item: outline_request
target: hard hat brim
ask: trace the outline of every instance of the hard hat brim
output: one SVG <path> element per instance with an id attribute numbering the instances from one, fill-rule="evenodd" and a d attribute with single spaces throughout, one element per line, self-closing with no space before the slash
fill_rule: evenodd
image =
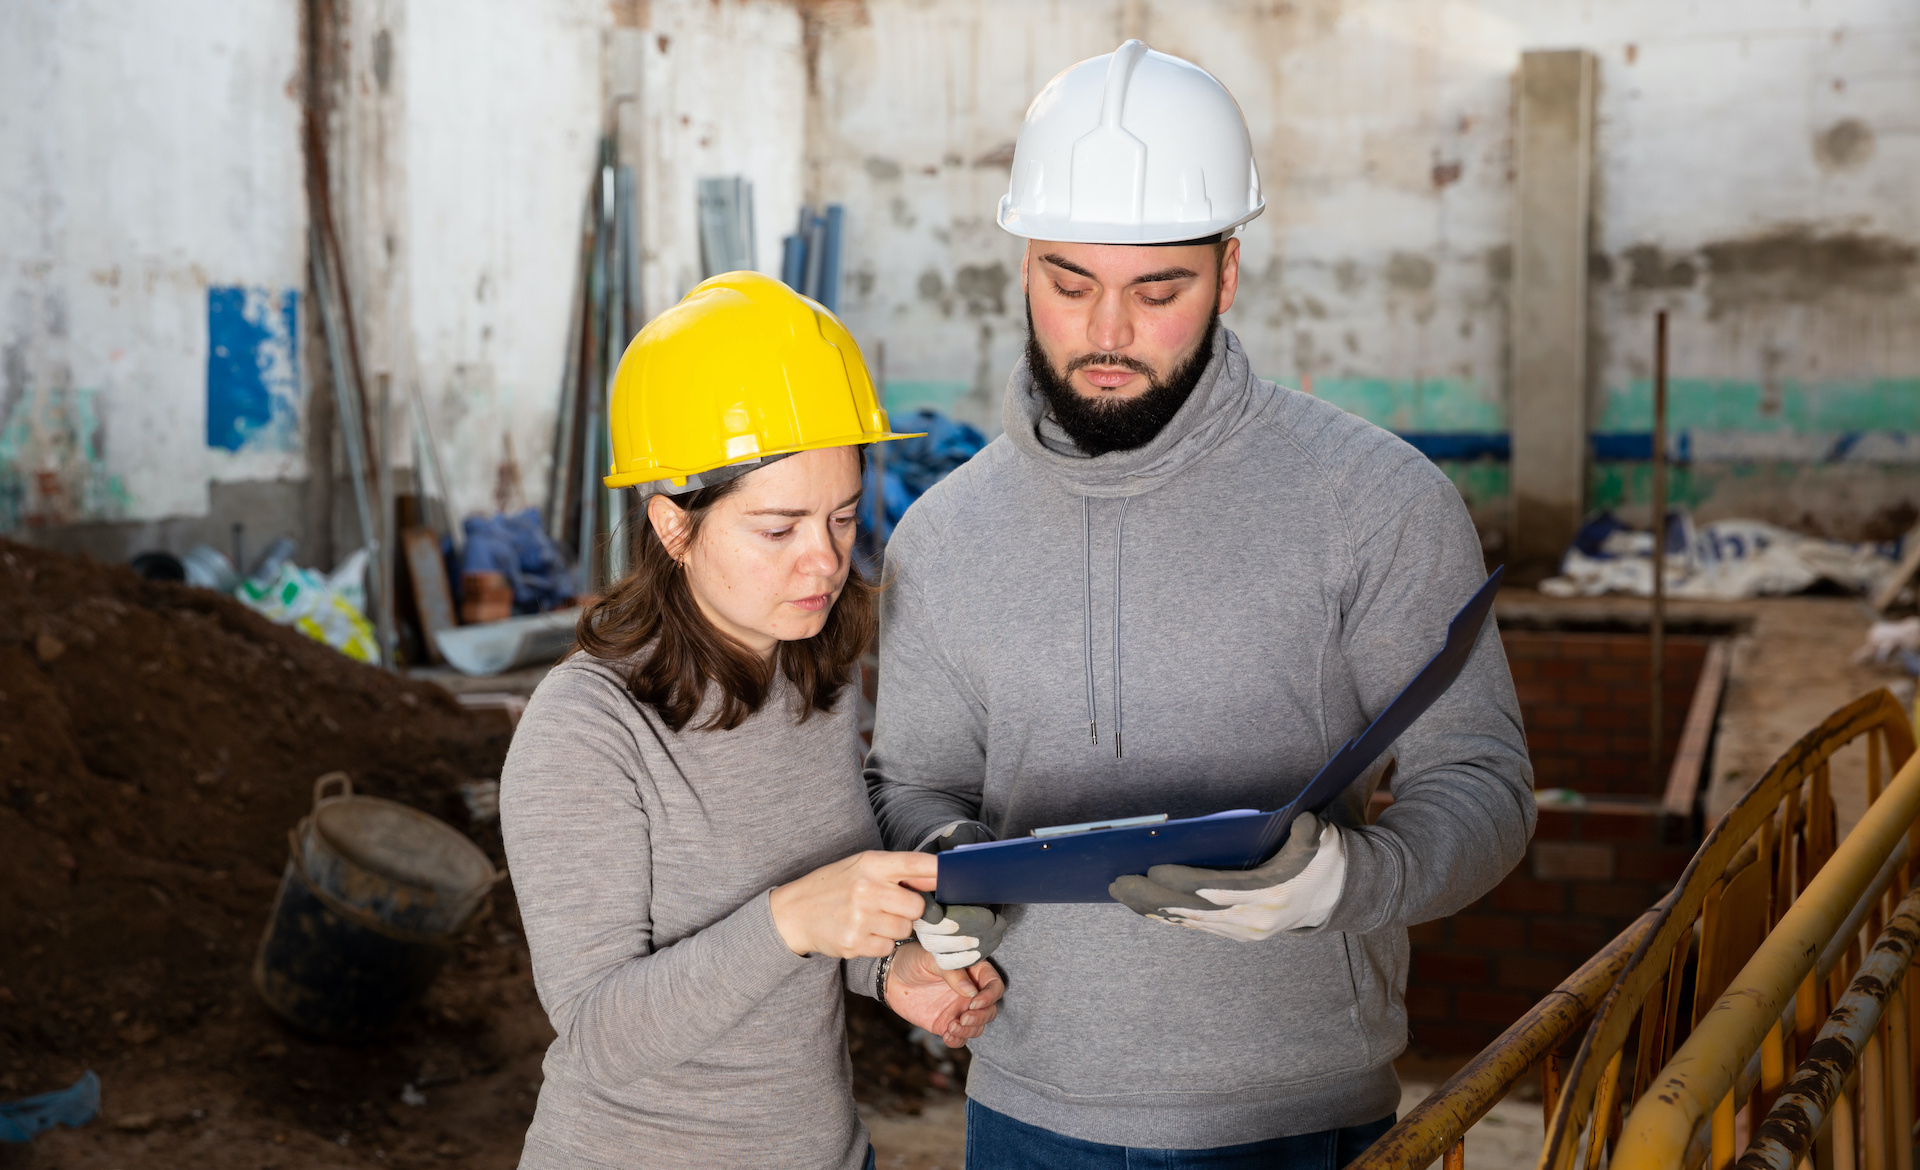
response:
<path id="1" fill-rule="evenodd" d="M 668 480 L 683 485 L 690 476 L 702 475 L 720 468 L 739 464 L 756 463 L 809 450 L 864 446 L 868 444 L 926 437 L 927 432 L 905 433 L 890 432 L 878 435 L 862 434 L 789 446 L 781 449 L 762 452 L 741 459 L 727 460 L 700 467 L 682 468 L 657 467 L 645 470 L 613 474 L 604 477 L 603 482 L 608 488 L 636 487 Z"/>
<path id="2" fill-rule="evenodd" d="M 1265 207 L 1264 199 L 1239 218 L 1219 222 L 1126 224 L 1114 223 L 1097 223 L 1052 216 L 1024 216 L 1012 207 L 1010 196 L 1003 196 L 996 217 L 998 225 L 1011 234 L 1028 239 L 1071 243 L 1144 246 L 1178 244 L 1211 235 L 1230 233 L 1261 215 Z"/>

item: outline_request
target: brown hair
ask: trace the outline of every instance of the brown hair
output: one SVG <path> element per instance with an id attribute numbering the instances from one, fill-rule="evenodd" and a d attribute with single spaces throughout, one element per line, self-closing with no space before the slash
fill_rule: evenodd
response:
<path id="1" fill-rule="evenodd" d="M 701 730 L 732 730 L 760 708 L 767 698 L 776 664 L 801 695 L 795 722 L 803 722 L 815 711 L 830 711 L 874 636 L 876 624 L 873 590 L 853 567 L 822 631 L 810 639 L 779 642 L 772 662 L 762 658 L 714 626 L 699 609 L 684 572 L 642 513 L 635 536 L 636 562 L 633 570 L 583 613 L 576 633 L 579 648 L 602 661 L 631 661 L 625 684 L 636 702 L 652 707 L 671 730 L 682 731 L 700 709 L 710 684 L 720 687 L 721 704 Z M 698 490 L 675 502 L 688 513 L 687 540 L 691 544 L 712 507 L 740 487 L 741 477 Z"/>

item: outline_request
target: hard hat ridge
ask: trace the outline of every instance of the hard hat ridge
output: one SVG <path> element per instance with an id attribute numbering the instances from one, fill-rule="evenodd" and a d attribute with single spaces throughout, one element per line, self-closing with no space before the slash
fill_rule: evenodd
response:
<path id="1" fill-rule="evenodd" d="M 1114 53 L 1080 62 L 1054 77 L 1030 105 L 1018 138 L 1008 192 L 1001 201 L 997 219 L 1004 229 L 1024 237 L 1087 243 L 1164 244 L 1223 234 L 1260 214 L 1264 207 L 1244 115 L 1221 82 L 1188 61 L 1155 51 L 1137 39 L 1124 42 Z"/>

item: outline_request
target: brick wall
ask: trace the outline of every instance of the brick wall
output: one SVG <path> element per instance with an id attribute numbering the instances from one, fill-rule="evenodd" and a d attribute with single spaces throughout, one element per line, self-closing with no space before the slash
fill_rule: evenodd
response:
<path id="1" fill-rule="evenodd" d="M 1577 811 L 1542 807 L 1528 858 L 1489 895 L 1450 918 L 1416 926 L 1410 932 L 1413 956 L 1406 998 L 1413 1051 L 1462 1055 L 1480 1050 L 1673 886 L 1697 847 L 1688 821 L 1661 814 L 1655 804 L 1596 801 Z"/>
<path id="2" fill-rule="evenodd" d="M 1663 762 L 1657 776 L 1648 776 L 1649 686 L 1650 648 L 1647 635 L 1514 630 L 1502 634 L 1518 694 L 1537 788 L 1569 788 L 1585 793 L 1657 797 L 1662 792 L 1709 642 L 1707 637 L 1684 635 L 1667 637 L 1663 678 Z"/>

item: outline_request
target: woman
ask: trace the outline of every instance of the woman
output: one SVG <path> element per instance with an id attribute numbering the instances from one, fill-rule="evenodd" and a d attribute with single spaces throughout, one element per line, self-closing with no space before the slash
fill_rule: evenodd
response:
<path id="1" fill-rule="evenodd" d="M 841 988 L 882 997 L 895 1011 L 958 1047 L 992 1020 L 1002 986 L 989 963 L 944 973 L 909 935 L 936 875 L 931 855 L 882 852 L 862 780 L 853 671 L 875 628 L 870 589 L 850 567 L 864 443 L 893 439 L 852 339 L 826 311 L 766 278 L 740 272 L 708 280 L 640 333 L 619 366 L 611 407 L 615 487 L 639 486 L 646 501 L 633 570 L 582 617 L 577 652 L 544 679 L 525 711 L 502 774 L 502 824 L 540 997 L 556 1032 L 521 1168 L 671 1166 L 870 1167 L 872 1150 L 851 1098 Z"/>

